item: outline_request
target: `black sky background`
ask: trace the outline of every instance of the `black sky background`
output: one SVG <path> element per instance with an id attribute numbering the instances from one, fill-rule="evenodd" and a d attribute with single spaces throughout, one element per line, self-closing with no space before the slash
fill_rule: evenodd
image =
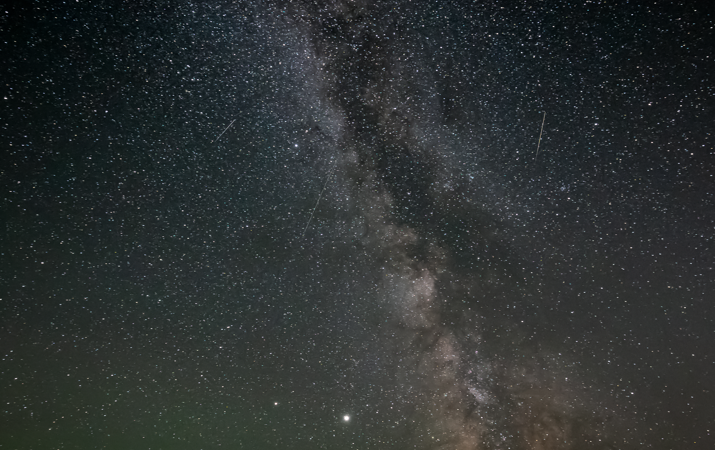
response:
<path id="1" fill-rule="evenodd" d="M 0 448 L 80 448 L 633 449 L 712 448 L 714 352 L 713 326 L 715 195 L 713 25 L 712 6 L 611 2 L 170 2 L 39 2 L 2 9 L 2 110 L 0 309 Z"/>

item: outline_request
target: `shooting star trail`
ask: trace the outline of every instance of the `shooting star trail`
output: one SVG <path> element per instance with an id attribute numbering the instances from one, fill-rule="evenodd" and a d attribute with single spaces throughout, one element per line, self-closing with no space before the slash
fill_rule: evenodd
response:
<path id="1" fill-rule="evenodd" d="M 218 141 L 223 134 L 231 127 L 236 120 L 235 118 L 223 131 L 218 137 L 211 141 L 211 143 Z"/>
<path id="2" fill-rule="evenodd" d="M 307 230 L 315 212 L 322 196 L 325 190 L 334 170 L 336 165 L 337 157 L 335 161 L 334 161 L 325 183 L 323 188 L 320 193 L 316 203 L 311 213 L 310 217 L 302 234 L 300 238 L 304 237 Z"/>
<path id="3" fill-rule="evenodd" d="M 537 144 L 537 148 L 535 158 L 535 162 L 538 155 L 538 153 L 542 136 L 546 113 L 544 112 L 539 139 Z"/>

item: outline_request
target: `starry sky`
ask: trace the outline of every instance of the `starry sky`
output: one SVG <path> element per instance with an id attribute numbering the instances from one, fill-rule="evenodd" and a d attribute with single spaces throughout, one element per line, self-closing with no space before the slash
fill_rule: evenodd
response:
<path id="1" fill-rule="evenodd" d="M 0 449 L 422 449 L 426 450 L 714 448 L 715 360 L 715 83 L 713 6 L 648 2 L 484 1 L 101 1 L 27 2 L 0 10 L 2 78 L 0 105 Z"/>

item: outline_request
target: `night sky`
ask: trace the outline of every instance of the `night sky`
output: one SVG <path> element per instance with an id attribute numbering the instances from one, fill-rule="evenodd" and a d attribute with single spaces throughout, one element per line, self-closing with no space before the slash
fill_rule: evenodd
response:
<path id="1" fill-rule="evenodd" d="M 571 449 L 715 449 L 715 112 L 715 8 L 697 3 L 567 1 L 301 1 L 30 2 L 0 8 L 0 357 L 0 449 L 394 449 L 398 450 Z"/>

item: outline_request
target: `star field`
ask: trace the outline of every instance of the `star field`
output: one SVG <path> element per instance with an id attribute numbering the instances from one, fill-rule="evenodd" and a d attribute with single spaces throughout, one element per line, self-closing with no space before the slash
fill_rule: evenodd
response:
<path id="1" fill-rule="evenodd" d="M 0 15 L 2 61 L 0 210 L 0 447 L 11 449 L 101 448 L 106 449 L 632 449 L 713 448 L 713 439 L 715 164 L 712 129 L 714 115 L 713 10 L 708 6 L 616 2 L 236 1 L 31 3 L 3 8 Z"/>

